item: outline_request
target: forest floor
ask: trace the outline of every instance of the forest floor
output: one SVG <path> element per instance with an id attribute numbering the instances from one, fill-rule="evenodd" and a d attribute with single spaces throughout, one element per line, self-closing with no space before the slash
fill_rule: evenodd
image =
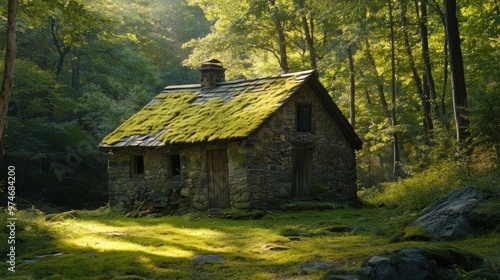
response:
<path id="1" fill-rule="evenodd" d="M 484 258 L 488 266 L 498 269 L 500 262 L 499 240 L 500 233 L 480 232 L 469 235 L 465 240 L 441 242 L 414 241 L 410 242 L 391 242 L 394 236 L 400 234 L 405 225 L 415 218 L 415 214 L 377 208 L 361 209 L 344 208 L 337 210 L 281 212 L 267 212 L 265 216 L 256 220 L 235 220 L 211 217 L 206 213 L 195 213 L 176 216 L 141 218 L 128 218 L 107 208 L 93 211 L 74 211 L 65 216 L 46 216 L 34 210 L 20 211 L 16 233 L 16 260 L 15 273 L 4 269 L 0 274 L 1 279 L 320 279 L 329 271 L 355 271 L 370 256 L 384 251 L 410 247 L 441 246 L 453 246 L 467 250 Z M 211 261 L 205 262 L 196 257 L 214 255 Z M 2 232 L 2 241 L 8 237 Z"/>

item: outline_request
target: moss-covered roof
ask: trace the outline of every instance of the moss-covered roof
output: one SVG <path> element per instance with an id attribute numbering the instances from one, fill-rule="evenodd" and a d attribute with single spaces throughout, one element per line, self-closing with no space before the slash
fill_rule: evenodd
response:
<path id="1" fill-rule="evenodd" d="M 359 142 L 359 149 L 361 142 L 338 108 L 333 102 L 315 76 L 314 71 L 305 71 L 249 80 L 240 80 L 218 83 L 214 88 L 201 90 L 200 84 L 194 85 L 171 86 L 167 87 L 140 111 L 127 120 L 115 130 L 104 138 L 99 146 L 105 148 L 132 147 L 156 147 L 168 145 L 203 143 L 221 140 L 245 139 L 254 131 L 293 95 L 304 84 L 311 80 L 322 89 L 321 94 L 325 104 L 352 143 Z"/>
<path id="2" fill-rule="evenodd" d="M 250 80 L 241 80 L 218 83 L 216 87 L 201 91 L 199 85 L 170 86 L 166 88 L 141 110 L 127 120 L 114 131 L 105 137 L 99 146 L 104 147 L 147 146 L 147 147 L 180 144 L 198 143 L 243 138 L 247 137 L 278 109 L 304 82 L 314 72 L 306 71 Z"/>

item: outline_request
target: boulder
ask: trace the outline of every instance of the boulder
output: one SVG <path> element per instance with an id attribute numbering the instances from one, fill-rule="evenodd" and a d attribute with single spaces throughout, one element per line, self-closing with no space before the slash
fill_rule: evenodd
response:
<path id="1" fill-rule="evenodd" d="M 416 228 L 414 227 L 420 228 L 428 234 L 431 240 L 445 240 L 454 239 L 466 236 L 471 228 L 471 224 L 469 220 L 469 214 L 478 204 L 487 198 L 487 195 L 477 190 L 473 185 L 456 190 L 435 202 L 430 210 L 413 222 L 409 227 Z"/>
<path id="2" fill-rule="evenodd" d="M 407 248 L 399 250 L 387 251 L 371 257 L 363 264 L 364 276 L 370 279 L 377 280 L 384 280 L 388 279 L 395 280 L 415 280 L 438 279 L 441 271 L 450 267 L 460 267 L 468 271 L 476 269 L 480 267 L 482 263 L 481 258 L 467 251 L 458 248 L 450 247 L 430 247 L 428 248 Z"/>

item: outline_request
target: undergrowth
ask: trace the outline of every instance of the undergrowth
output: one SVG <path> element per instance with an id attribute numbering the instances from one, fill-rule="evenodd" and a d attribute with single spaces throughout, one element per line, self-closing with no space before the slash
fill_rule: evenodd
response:
<path id="1" fill-rule="evenodd" d="M 492 171 L 486 175 L 473 172 L 474 166 L 465 167 L 458 163 L 448 161 L 434 166 L 423 172 L 415 175 L 409 178 L 400 179 L 396 182 L 389 182 L 383 183 L 378 187 L 361 190 L 358 194 L 361 200 L 368 204 L 376 206 L 383 206 L 388 208 L 401 210 L 402 212 L 407 211 L 418 212 L 430 205 L 440 198 L 461 187 L 473 185 L 485 191 L 493 193 L 500 193 L 500 188 L 498 179 L 500 178 L 500 171 Z"/>

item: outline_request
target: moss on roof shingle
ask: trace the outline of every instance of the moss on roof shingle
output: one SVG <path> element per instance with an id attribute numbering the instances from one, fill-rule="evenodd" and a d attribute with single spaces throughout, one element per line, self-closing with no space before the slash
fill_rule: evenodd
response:
<path id="1" fill-rule="evenodd" d="M 218 94 L 211 93 L 213 90 L 203 94 L 194 90 L 186 90 L 174 92 L 165 92 L 157 96 L 141 110 L 126 121 L 102 140 L 101 146 L 112 146 L 120 142 L 135 136 L 155 137 L 164 144 L 181 144 L 233 139 L 246 137 L 260 126 L 302 83 L 303 79 L 296 81 L 295 76 L 289 76 L 283 77 L 279 76 L 257 86 L 250 84 L 246 87 L 242 87 L 237 84 L 228 84 L 226 90 L 222 91 L 216 87 Z"/>

